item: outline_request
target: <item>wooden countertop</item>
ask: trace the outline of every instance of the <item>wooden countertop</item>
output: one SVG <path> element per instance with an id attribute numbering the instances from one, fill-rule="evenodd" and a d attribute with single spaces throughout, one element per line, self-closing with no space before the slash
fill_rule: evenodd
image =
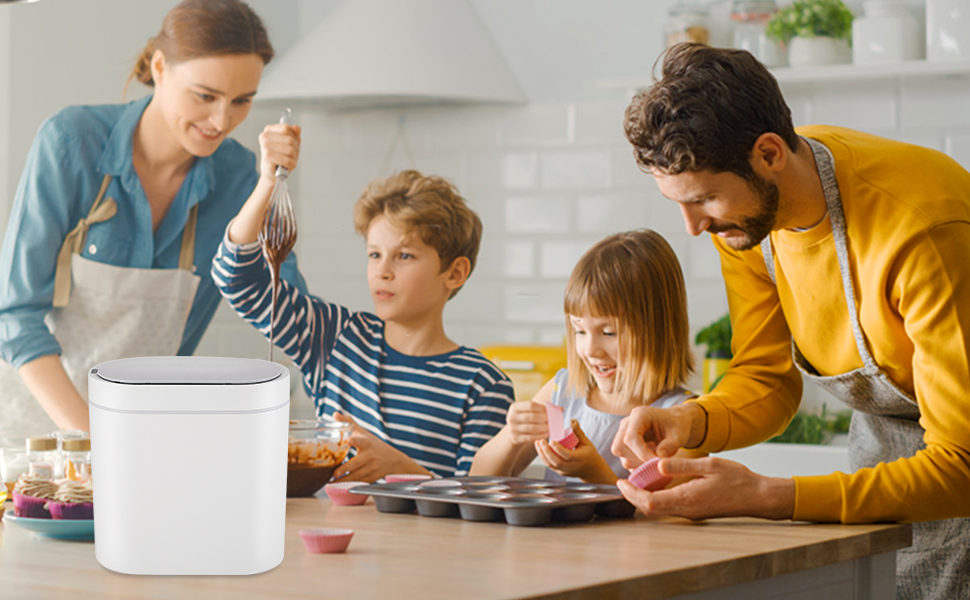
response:
<path id="1" fill-rule="evenodd" d="M 121 575 L 100 567 L 95 558 L 94 543 L 48 540 L 11 524 L 0 525 L 0 593 L 4 598 L 126 599 L 161 598 L 226 599 L 323 597 L 356 600 L 384 598 L 457 599 L 625 597 L 651 599 L 716 588 L 891 551 L 911 544 L 910 525 L 827 525 L 735 519 L 693 523 L 685 520 L 636 518 L 529 528 L 377 512 L 371 499 L 364 506 L 337 507 L 325 499 L 288 499 L 285 556 L 281 566 L 263 574 L 235 577 L 158 577 Z M 356 531 L 347 554 L 314 554 L 306 552 L 296 532 L 307 527 L 348 527 Z"/>

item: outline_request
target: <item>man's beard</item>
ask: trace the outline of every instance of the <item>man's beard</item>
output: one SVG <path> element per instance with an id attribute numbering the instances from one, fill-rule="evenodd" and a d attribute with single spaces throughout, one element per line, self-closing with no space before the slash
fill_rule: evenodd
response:
<path id="1" fill-rule="evenodd" d="M 739 251 L 749 250 L 759 245 L 770 233 L 775 225 L 779 207 L 780 195 L 777 185 L 754 174 L 747 184 L 761 201 L 761 210 L 753 216 L 746 217 L 738 224 L 708 227 L 708 231 L 712 233 L 734 229 L 741 231 L 744 235 L 739 237 L 731 238 L 724 238 L 724 242 L 733 249 Z"/>

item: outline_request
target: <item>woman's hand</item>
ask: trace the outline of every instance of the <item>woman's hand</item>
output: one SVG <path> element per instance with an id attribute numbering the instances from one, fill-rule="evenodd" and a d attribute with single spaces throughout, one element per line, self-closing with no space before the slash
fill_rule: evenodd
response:
<path id="1" fill-rule="evenodd" d="M 690 478 L 680 485 L 653 492 L 641 490 L 624 479 L 617 481 L 617 485 L 625 498 L 647 515 L 686 517 L 693 520 L 722 517 L 748 516 L 779 520 L 792 518 L 795 499 L 795 485 L 792 479 L 766 477 L 752 472 L 743 465 L 726 459 L 712 458 L 693 459 L 685 458 L 664 458 L 659 463 L 660 472 L 675 478 Z"/>
<path id="2" fill-rule="evenodd" d="M 281 124 L 277 123 L 266 126 L 259 136 L 260 156 L 260 177 L 275 183 L 275 174 L 277 166 L 282 166 L 292 172 L 296 168 L 299 157 L 301 140 L 301 128 L 298 126 Z"/>
<path id="3" fill-rule="evenodd" d="M 333 419 L 342 422 L 354 423 L 354 428 L 350 437 L 350 445 L 358 450 L 356 456 L 340 465 L 334 472 L 334 480 L 346 477 L 348 481 L 363 481 L 371 483 L 389 474 L 400 474 L 409 473 L 430 475 L 431 473 L 419 465 L 408 456 L 377 437 L 356 423 L 352 417 L 336 412 Z"/>
<path id="4" fill-rule="evenodd" d="M 548 423 L 545 405 L 539 402 L 531 401 L 521 401 L 512 404 L 507 415 L 507 424 L 509 428 L 510 440 L 515 447 L 533 443 L 539 440 L 547 438 L 549 434 Z"/>
<path id="5" fill-rule="evenodd" d="M 571 450 L 557 442 L 550 442 L 545 439 L 536 440 L 535 445 L 538 454 L 549 468 L 555 472 L 566 477 L 576 477 L 590 483 L 603 483 L 614 484 L 617 479 L 611 468 L 597 450 L 581 429 L 577 421 L 573 420 L 571 426 L 579 441 L 575 449 Z"/>
<path id="6" fill-rule="evenodd" d="M 690 402 L 671 408 L 656 408 L 645 406 L 635 408 L 630 415 L 622 420 L 611 447 L 612 453 L 621 459 L 623 466 L 628 469 L 632 469 L 656 456 L 665 458 L 674 456 L 680 448 L 692 448 L 701 444 L 706 433 L 707 415 L 699 405 Z"/>

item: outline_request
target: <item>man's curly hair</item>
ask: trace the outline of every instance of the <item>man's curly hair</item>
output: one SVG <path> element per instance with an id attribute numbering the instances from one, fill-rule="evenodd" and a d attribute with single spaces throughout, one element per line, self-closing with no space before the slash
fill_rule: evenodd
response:
<path id="1" fill-rule="evenodd" d="M 734 173 L 750 181 L 754 174 L 749 161 L 755 141 L 766 132 L 777 133 L 794 152 L 799 144 L 789 111 L 775 77 L 747 51 L 715 48 L 700 44 L 685 43 L 673 46 L 664 54 L 661 79 L 635 97 L 625 112 L 624 129 L 627 138 L 634 147 L 634 156 L 639 167 L 646 172 L 656 171 L 669 175 L 707 170 Z"/>

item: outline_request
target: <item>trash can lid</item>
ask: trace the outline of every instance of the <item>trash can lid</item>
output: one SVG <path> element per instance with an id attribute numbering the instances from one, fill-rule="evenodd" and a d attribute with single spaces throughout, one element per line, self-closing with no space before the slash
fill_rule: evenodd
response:
<path id="1" fill-rule="evenodd" d="M 165 357 L 144 357 L 120 359 L 102 363 L 92 368 L 91 374 L 115 383 L 135 385 L 247 385 L 264 383 L 278 378 L 284 374 L 285 366 L 263 360 L 234 358 L 182 356 L 167 356 Z"/>

